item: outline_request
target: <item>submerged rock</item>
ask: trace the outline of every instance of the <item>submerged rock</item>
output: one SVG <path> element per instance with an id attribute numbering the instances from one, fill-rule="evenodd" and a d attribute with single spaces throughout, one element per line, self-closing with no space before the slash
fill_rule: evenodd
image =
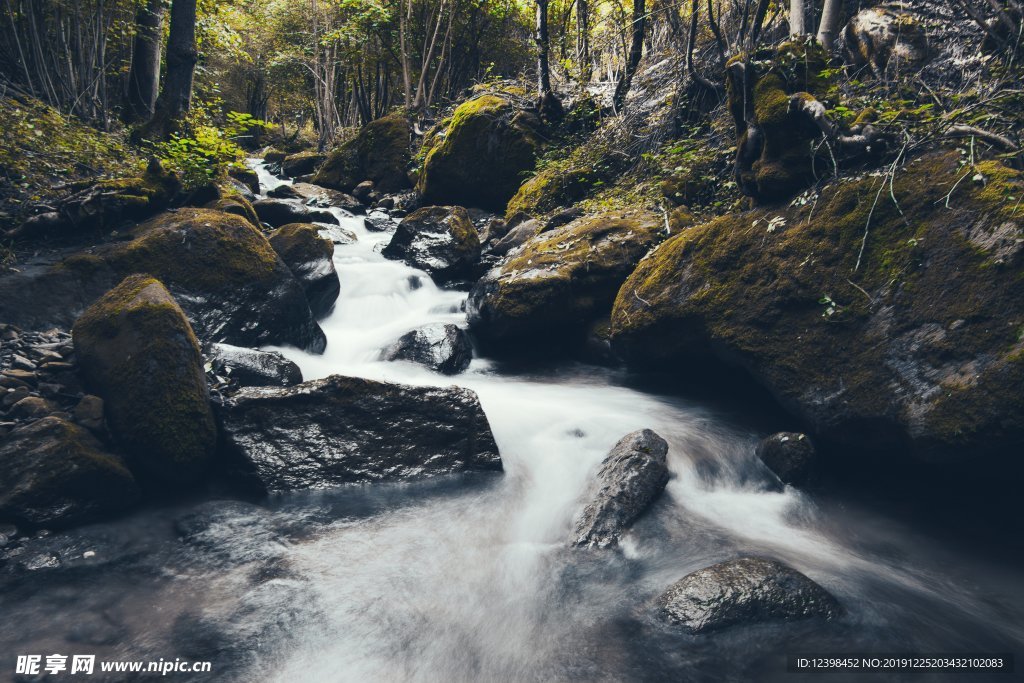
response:
<path id="1" fill-rule="evenodd" d="M 74 325 L 73 338 L 81 369 L 90 387 L 102 398 L 109 427 L 130 458 L 129 466 L 159 482 L 183 482 L 193 479 L 205 469 L 216 445 L 216 432 L 198 343 L 183 312 L 160 282 L 147 276 L 135 275 L 127 278 L 88 309 Z"/>
<path id="2" fill-rule="evenodd" d="M 798 433 L 783 432 L 768 436 L 757 445 L 756 455 L 782 482 L 796 486 L 802 485 L 807 481 L 814 463 L 816 453 L 812 442 L 806 435 Z"/>
<path id="3" fill-rule="evenodd" d="M 104 451 L 99 441 L 83 428 L 56 417 L 46 417 L 31 424 L 16 429 L 0 442 L 0 518 L 33 525 L 62 526 L 89 521 L 99 516 L 123 510 L 137 502 L 140 493 L 133 476 L 118 457 Z"/>
<path id="4" fill-rule="evenodd" d="M 504 348 L 548 348 L 562 341 L 581 340 L 589 324 L 609 314 L 616 292 L 640 259 L 664 236 L 664 220 L 648 211 L 603 214 L 577 220 L 561 228 L 539 234 L 481 279 L 470 293 L 467 306 L 471 328 L 489 345 Z M 536 224 L 528 221 L 513 229 L 505 239 L 510 239 L 515 232 Z"/>
<path id="5" fill-rule="evenodd" d="M 727 561 L 693 572 L 671 586 L 657 601 L 662 618 L 692 634 L 701 634 L 732 626 L 747 625 L 769 621 L 788 621 L 812 617 L 834 618 L 841 614 L 841 607 L 833 596 L 805 575 L 777 561 L 755 557 L 745 557 Z"/>
<path id="6" fill-rule="evenodd" d="M 856 457 L 909 452 L 932 462 L 970 462 L 978 467 L 983 457 L 1007 458 L 1024 451 L 1024 347 L 1020 323 L 1024 318 L 1024 281 L 1019 275 L 1024 256 L 1024 208 L 1005 198 L 1024 194 L 1024 176 L 994 161 L 978 163 L 975 175 L 960 183 L 947 208 L 946 195 L 961 176 L 958 153 L 938 153 L 909 162 L 893 179 L 892 191 L 898 202 L 875 202 L 875 177 L 828 184 L 813 205 L 775 208 L 717 218 L 673 237 L 645 258 L 620 289 L 612 317 L 612 346 L 632 363 L 688 373 L 718 361 L 742 367 L 822 439 L 843 444 L 842 452 Z"/>
<path id="7" fill-rule="evenodd" d="M 290 224 L 281 227 L 268 237 L 271 245 L 301 284 L 313 315 L 318 318 L 325 316 L 332 309 L 340 291 L 340 282 L 333 262 L 334 242 L 330 239 L 320 237 L 318 226 L 303 224 Z"/>
<path id="8" fill-rule="evenodd" d="M 345 483 L 408 479 L 473 470 L 496 471 L 503 467 L 486 417 L 474 392 L 461 388 L 416 387 L 334 376 L 286 388 L 245 388 L 226 401 L 220 412 L 225 443 L 238 463 L 239 474 L 268 491 L 326 488 Z"/>
<path id="9" fill-rule="evenodd" d="M 442 284 L 470 276 L 480 257 L 480 245 L 478 233 L 466 210 L 461 207 L 432 206 L 417 210 L 402 220 L 389 243 L 382 253 L 387 258 L 403 260 L 412 266 L 428 272 L 435 281 Z"/>
<path id="10" fill-rule="evenodd" d="M 184 209 L 165 213 L 136 227 L 130 241 L 105 245 L 73 255 L 49 269 L 36 267 L 0 277 L 0 318 L 27 328 L 69 327 L 90 304 L 129 274 L 148 273 L 159 279 L 171 292 L 187 314 L 197 335 L 207 342 L 222 342 L 253 347 L 271 344 L 296 346 L 314 352 L 322 352 L 327 341 L 310 311 L 303 289 L 261 232 L 240 217 L 206 209 Z"/>
<path id="11" fill-rule="evenodd" d="M 338 224 L 338 219 L 329 211 L 323 209 L 315 208 L 299 203 L 294 200 L 278 199 L 263 199 L 255 202 L 253 206 L 260 220 L 275 228 L 294 223 L 315 223 Z"/>
<path id="12" fill-rule="evenodd" d="M 669 479 L 667 464 L 668 443 L 651 430 L 645 429 L 628 434 L 617 443 L 605 458 L 588 495 L 590 501 L 575 521 L 573 545 L 579 547 L 604 548 L 616 546 L 622 532 L 632 524 L 664 489 Z"/>
<path id="13" fill-rule="evenodd" d="M 454 375 L 466 370 L 472 359 L 472 345 L 466 333 L 454 324 L 434 324 L 425 326 L 409 332 L 401 337 L 397 341 L 382 352 L 382 359 L 388 361 L 404 360 L 414 362 L 431 368 L 446 375 Z"/>
<path id="14" fill-rule="evenodd" d="M 534 115 L 518 110 L 506 99 L 493 95 L 482 95 L 461 104 L 439 130 L 428 135 L 424 142 L 426 153 L 418 184 L 425 204 L 454 204 L 491 209 L 503 213 L 509 200 L 520 186 L 523 174 L 533 169 L 541 143 L 537 130 L 541 124 Z"/>
<path id="15" fill-rule="evenodd" d="M 230 377 L 244 386 L 290 386 L 303 382 L 300 367 L 277 352 L 262 351 L 223 344 L 211 344 L 206 355 L 216 372 Z"/>

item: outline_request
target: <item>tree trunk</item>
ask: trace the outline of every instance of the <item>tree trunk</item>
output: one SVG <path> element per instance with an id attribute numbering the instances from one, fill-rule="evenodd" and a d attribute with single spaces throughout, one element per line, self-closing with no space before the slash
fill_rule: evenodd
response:
<path id="1" fill-rule="evenodd" d="M 797 37 L 806 35 L 805 18 L 805 4 L 804 0 L 790 0 L 790 15 L 789 19 L 790 27 L 790 37 Z"/>
<path id="2" fill-rule="evenodd" d="M 617 86 L 614 98 L 616 109 L 620 109 L 631 84 L 632 79 L 641 61 L 646 28 L 646 17 L 645 0 L 633 0 L 633 14 L 630 46 L 623 74 Z"/>
<path id="3" fill-rule="evenodd" d="M 145 4 L 139 6 L 136 16 L 136 34 L 134 39 L 128 85 L 126 108 L 124 118 L 127 123 L 147 122 L 153 117 L 159 90 L 159 79 L 161 64 L 162 31 L 165 8 L 164 0 L 148 0 Z"/>
<path id="4" fill-rule="evenodd" d="M 590 62 L 589 19 L 589 0 L 577 0 L 577 60 L 579 64 L 581 83 L 585 85 L 590 83 L 592 76 L 592 67 Z"/>
<path id="5" fill-rule="evenodd" d="M 842 10 L 842 0 L 825 0 L 821 18 L 817 35 L 817 40 L 827 51 L 831 51 L 834 46 L 836 36 L 838 32 Z"/>
<path id="6" fill-rule="evenodd" d="M 543 99 L 551 91 L 549 61 L 548 10 L 549 0 L 537 0 L 536 23 L 536 32 L 535 39 L 537 47 L 538 95 L 538 99 Z"/>
<path id="7" fill-rule="evenodd" d="M 164 87 L 157 104 L 151 137 L 165 137 L 176 128 L 190 108 L 192 97 L 194 73 L 198 59 L 196 40 L 196 0 L 173 0 L 170 15 L 170 28 L 167 46 L 167 64 Z"/>

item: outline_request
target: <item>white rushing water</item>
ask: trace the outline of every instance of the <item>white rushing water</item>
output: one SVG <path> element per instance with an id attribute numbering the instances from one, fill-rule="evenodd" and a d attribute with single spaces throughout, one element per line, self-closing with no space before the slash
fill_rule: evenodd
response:
<path id="1" fill-rule="evenodd" d="M 476 358 L 466 372 L 452 379 L 411 363 L 379 361 L 380 351 L 404 333 L 430 322 L 465 324 L 464 293 L 438 288 L 425 273 L 379 255 L 392 234 L 366 231 L 363 220 L 336 210 L 344 228 L 356 234 L 357 242 L 336 247 L 335 262 L 342 288 L 334 311 L 321 322 L 329 343 L 323 356 L 287 348 L 277 349 L 300 365 L 306 380 L 337 374 L 412 384 L 461 385 L 478 393 L 501 452 L 505 473 L 496 483 L 465 486 L 451 495 L 414 497 L 405 505 L 365 518 L 336 520 L 328 533 L 291 549 L 291 559 L 311 581 L 321 613 L 296 635 L 300 644 L 262 676 L 278 681 L 496 681 L 618 678 L 628 657 L 610 643 L 609 623 L 642 607 L 641 603 L 690 571 L 741 552 L 763 553 L 789 562 L 843 597 L 861 572 L 879 576 L 914 590 L 956 591 L 940 580 L 926 581 L 899 567 L 881 567 L 817 531 L 813 504 L 796 490 L 772 491 L 763 486 L 767 475 L 753 454 L 755 435 L 708 409 L 677 398 L 652 395 L 624 386 L 617 372 L 578 365 L 531 375 L 503 375 L 487 360 Z M 573 515 L 582 507 L 580 499 L 603 457 L 620 437 L 639 428 L 652 428 L 669 442 L 670 481 L 666 494 L 623 540 L 621 551 L 597 554 L 567 549 Z M 271 187 L 281 183 L 257 166 L 263 183 Z M 593 651 L 603 641 L 612 654 Z M 703 475 L 710 469 L 719 472 L 713 482 Z"/>

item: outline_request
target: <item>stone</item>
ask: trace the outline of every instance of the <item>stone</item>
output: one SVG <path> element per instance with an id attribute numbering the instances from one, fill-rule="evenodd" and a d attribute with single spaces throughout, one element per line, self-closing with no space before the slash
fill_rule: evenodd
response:
<path id="1" fill-rule="evenodd" d="M 103 399 L 108 426 L 129 457 L 130 468 L 163 485 L 188 482 L 197 478 L 207 467 L 215 449 L 217 438 L 198 342 L 182 310 L 160 282 L 148 276 L 133 275 L 109 292 L 85 312 L 73 328 L 74 343 L 84 377 L 92 390 Z"/>
<path id="2" fill-rule="evenodd" d="M 809 437 L 801 433 L 784 432 L 771 435 L 760 441 L 756 448 L 756 455 L 782 482 L 796 486 L 806 483 L 813 467 L 816 454 L 815 449 Z"/>
<path id="3" fill-rule="evenodd" d="M 59 410 L 59 406 L 51 401 L 40 397 L 32 396 L 28 396 L 18 401 L 12 405 L 9 412 L 9 416 L 16 419 L 39 419 Z"/>
<path id="4" fill-rule="evenodd" d="M 744 557 L 727 561 L 693 572 L 672 585 L 657 601 L 662 618 L 692 634 L 702 634 L 730 627 L 777 621 L 790 621 L 813 617 L 831 619 L 840 615 L 842 611 L 838 601 L 823 588 L 801 573 L 777 561 L 756 557 Z"/>
<path id="5" fill-rule="evenodd" d="M 75 422 L 93 431 L 98 431 L 102 429 L 104 422 L 104 405 L 103 401 L 100 397 L 93 395 L 85 395 L 78 403 L 73 411 L 73 415 Z"/>
<path id="6" fill-rule="evenodd" d="M 661 493 L 670 479 L 667 464 L 668 443 L 650 429 L 644 429 L 626 435 L 616 444 L 603 461 L 594 482 L 587 495 L 588 503 L 575 521 L 572 545 L 577 547 L 608 548 L 616 546 L 622 533 L 642 514 Z"/>
<path id="7" fill-rule="evenodd" d="M 294 223 L 315 223 L 338 224 L 338 220 L 330 211 L 310 207 L 293 200 L 271 199 L 263 199 L 255 202 L 253 206 L 260 220 L 275 228 Z"/>
<path id="8" fill-rule="evenodd" d="M 119 458 L 104 451 L 99 441 L 83 428 L 55 417 L 45 418 L 14 430 L 0 445 L 0 517 L 31 525 L 64 526 L 90 521 L 100 516 L 125 510 L 139 500 L 139 489 L 132 475 Z"/>
<path id="9" fill-rule="evenodd" d="M 433 206 L 417 210 L 402 220 L 389 243 L 382 252 L 385 257 L 404 261 L 414 267 L 428 272 L 435 281 L 441 284 L 470 277 L 480 257 L 480 245 L 477 231 L 464 208 L 456 206 L 449 207 Z"/>
<path id="10" fill-rule="evenodd" d="M 340 284 L 333 260 L 334 250 L 334 241 L 320 236 L 318 226 L 303 224 L 288 224 L 276 230 L 268 236 L 269 242 L 302 286 L 311 311 L 315 317 L 322 318 L 330 312 L 340 292 Z"/>
<path id="11" fill-rule="evenodd" d="M 365 203 L 368 198 L 355 194 L 354 188 L 369 179 L 378 192 L 394 192 L 410 187 L 408 167 L 412 159 L 412 127 L 404 114 L 396 112 L 364 125 L 354 138 L 343 143 L 331 152 L 312 181 L 317 185 L 352 193 Z"/>
<path id="12" fill-rule="evenodd" d="M 420 364 L 447 375 L 454 375 L 462 372 L 468 367 L 472 359 L 472 345 L 467 334 L 456 325 L 439 323 L 422 327 L 407 333 L 382 352 L 382 360 L 390 361 L 403 360 Z"/>
<path id="13" fill-rule="evenodd" d="M 311 173 L 326 160 L 326 155 L 321 154 L 314 151 L 306 151 L 286 156 L 281 162 L 282 172 L 289 177 L 295 177 Z"/>
<path id="14" fill-rule="evenodd" d="M 462 388 L 415 387 L 356 378 L 333 376 L 286 388 L 244 388 L 226 400 L 219 411 L 223 427 L 224 442 L 233 460 L 236 475 L 266 491 L 327 488 L 342 484 L 411 479 L 470 471 L 501 471 L 501 461 L 487 419 L 474 392 Z"/>
<path id="15" fill-rule="evenodd" d="M 277 352 L 261 351 L 222 344 L 212 344 L 206 354 L 216 373 L 228 375 L 244 386 L 291 386 L 302 382 L 301 370 L 296 364 Z"/>

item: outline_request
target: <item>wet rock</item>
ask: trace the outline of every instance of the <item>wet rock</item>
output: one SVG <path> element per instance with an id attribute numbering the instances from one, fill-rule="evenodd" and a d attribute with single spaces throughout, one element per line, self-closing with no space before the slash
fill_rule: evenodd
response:
<path id="1" fill-rule="evenodd" d="M 524 174 L 533 169 L 540 146 L 539 122 L 533 114 L 517 110 L 509 100 L 493 95 L 483 95 L 463 103 L 455 110 L 445 129 L 428 135 L 424 142 L 425 158 L 418 182 L 418 188 L 425 204 L 454 204 L 490 209 L 504 214 L 508 200 L 517 192 Z"/>
<path id="2" fill-rule="evenodd" d="M 447 375 L 455 375 L 465 370 L 470 364 L 472 357 L 472 346 L 467 334 L 457 326 L 452 324 L 432 324 L 409 332 L 401 337 L 392 345 L 383 351 L 381 358 L 387 361 L 405 360 L 423 365 Z"/>
<path id="3" fill-rule="evenodd" d="M 204 207 L 206 208 L 236 215 L 245 219 L 256 228 L 261 228 L 262 224 L 253 206 L 248 199 L 240 195 L 236 195 L 226 196 L 211 202 Z"/>
<path id="4" fill-rule="evenodd" d="M 291 178 L 311 173 L 326 160 L 326 155 L 320 154 L 314 151 L 306 151 L 286 156 L 281 162 L 281 166 L 283 174 Z"/>
<path id="5" fill-rule="evenodd" d="M 313 315 L 319 318 L 330 312 L 340 292 L 340 282 L 333 262 L 334 243 L 329 239 L 320 236 L 318 228 L 314 225 L 300 224 L 290 224 L 281 227 L 268 236 L 271 245 L 301 284 Z"/>
<path id="6" fill-rule="evenodd" d="M 420 196 L 417 192 L 411 190 L 405 192 L 395 193 L 384 198 L 390 200 L 391 206 L 389 213 L 392 217 L 401 218 L 420 208 L 422 204 Z"/>
<path id="7" fill-rule="evenodd" d="M 259 195 L 261 190 L 259 182 L 259 177 L 256 171 L 246 167 L 236 167 L 229 168 L 228 175 L 241 183 L 254 195 Z M 251 201 L 252 197 L 246 197 Z"/>
<path id="8" fill-rule="evenodd" d="M 260 231 L 238 216 L 204 209 L 180 209 L 157 217 L 136 227 L 130 241 L 106 245 L 73 255 L 49 268 L 27 268 L 23 272 L 0 277 L 0 318 L 12 321 L 24 328 L 66 327 L 101 295 L 132 273 L 149 273 L 163 282 L 186 312 L 196 333 L 207 342 L 222 342 L 255 347 L 271 344 L 288 344 L 316 352 L 322 351 L 327 341 L 309 309 L 302 288 Z"/>
<path id="9" fill-rule="evenodd" d="M 487 251 L 491 254 L 498 256 L 505 256 L 513 250 L 522 246 L 541 233 L 542 227 L 541 223 L 534 219 L 521 222 L 510 229 Z"/>
<path id="10" fill-rule="evenodd" d="M 501 462 L 487 419 L 474 392 L 459 388 L 415 387 L 335 376 L 286 388 L 244 388 L 225 402 L 220 411 L 225 442 L 235 460 L 238 474 L 267 491 L 325 488 L 345 483 L 408 479 L 473 470 L 501 470 Z"/>
<path id="11" fill-rule="evenodd" d="M 403 260 L 412 266 L 428 272 L 438 283 L 446 283 L 470 276 L 480 257 L 480 246 L 478 234 L 465 209 L 457 206 L 449 207 L 433 206 L 417 210 L 402 220 L 390 242 L 382 253 L 387 258 Z"/>
<path id="12" fill-rule="evenodd" d="M 0 518 L 36 525 L 50 525 L 63 526 L 88 521 L 98 516 L 126 509 L 138 500 L 139 492 L 135 480 L 119 458 L 104 451 L 99 441 L 83 428 L 56 417 L 46 417 L 31 424 L 15 429 L 0 445 Z"/>
<path id="13" fill-rule="evenodd" d="M 319 208 L 337 207 L 353 213 L 361 213 L 366 210 L 362 203 L 354 197 L 339 191 L 303 182 L 297 182 L 291 185 L 281 185 L 268 193 L 268 197 L 283 199 L 295 199 L 300 200 L 308 206 Z"/>
<path id="14" fill-rule="evenodd" d="M 223 344 L 212 344 L 206 354 L 216 373 L 227 375 L 244 386 L 290 386 L 303 382 L 300 367 L 277 352 L 262 351 Z"/>
<path id="15" fill-rule="evenodd" d="M 129 466 L 161 483 L 179 483 L 195 479 L 206 467 L 216 445 L 216 432 L 198 343 L 183 312 L 161 283 L 150 277 L 135 275 L 127 278 L 88 309 L 74 326 L 73 336 L 82 371 L 90 387 L 102 398 L 109 427 L 129 456 Z"/>
<path id="16" fill-rule="evenodd" d="M 369 212 L 366 217 L 364 223 L 367 230 L 373 232 L 389 232 L 397 228 L 397 222 L 392 219 L 387 213 L 375 210 Z"/>
<path id="17" fill-rule="evenodd" d="M 813 467 L 816 453 L 812 442 L 805 434 L 784 432 L 771 435 L 761 441 L 756 447 L 756 455 L 782 482 L 796 486 L 806 483 Z"/>
<path id="18" fill-rule="evenodd" d="M 466 304 L 471 328 L 484 344 L 494 349 L 521 352 L 535 350 L 550 353 L 553 346 L 579 346 L 590 323 L 609 315 L 618 288 L 640 260 L 664 235 L 664 220 L 656 214 L 640 211 L 601 214 L 580 219 L 561 228 L 542 233 L 527 242 L 482 278 L 473 288 Z M 519 230 L 532 230 L 536 222 L 528 220 L 513 228 L 503 241 L 510 239 Z"/>
<path id="19" fill-rule="evenodd" d="M 262 199 L 254 203 L 253 207 L 262 222 L 266 223 L 275 228 L 294 223 L 315 223 L 338 224 L 338 219 L 329 211 L 310 207 L 293 200 L 271 199 Z"/>
<path id="20" fill-rule="evenodd" d="M 92 395 L 85 395 L 76 406 L 73 414 L 75 422 L 93 431 L 98 431 L 102 429 L 104 421 L 104 405 L 103 401 L 100 397 Z"/>
<path id="21" fill-rule="evenodd" d="M 833 618 L 841 614 L 841 607 L 834 597 L 803 574 L 777 561 L 754 557 L 746 557 L 724 562 L 693 572 L 671 586 L 657 601 L 662 618 L 692 634 L 701 634 L 729 627 L 772 621 L 788 621 L 812 617 Z"/>
<path id="22" fill-rule="evenodd" d="M 316 224 L 317 229 L 320 236 L 331 241 L 335 245 L 344 245 L 351 244 L 359 240 L 356 233 L 339 226 L 333 226 L 320 224 Z"/>
<path id="23" fill-rule="evenodd" d="M 375 183 L 371 180 L 367 180 L 359 183 L 352 189 L 352 195 L 361 201 L 367 202 L 375 192 Z"/>
<path id="24" fill-rule="evenodd" d="M 605 548 L 617 546 L 620 536 L 649 506 L 665 487 L 669 478 L 666 458 L 668 449 L 667 442 L 651 430 L 645 429 L 628 434 L 616 444 L 603 461 L 588 495 L 589 502 L 575 521 L 572 545 L 578 547 Z"/>
<path id="25" fill-rule="evenodd" d="M 46 416 L 59 410 L 59 406 L 51 401 L 35 396 L 27 396 L 12 405 L 9 412 L 10 417 L 17 419 L 30 420 L 38 419 Z"/>

